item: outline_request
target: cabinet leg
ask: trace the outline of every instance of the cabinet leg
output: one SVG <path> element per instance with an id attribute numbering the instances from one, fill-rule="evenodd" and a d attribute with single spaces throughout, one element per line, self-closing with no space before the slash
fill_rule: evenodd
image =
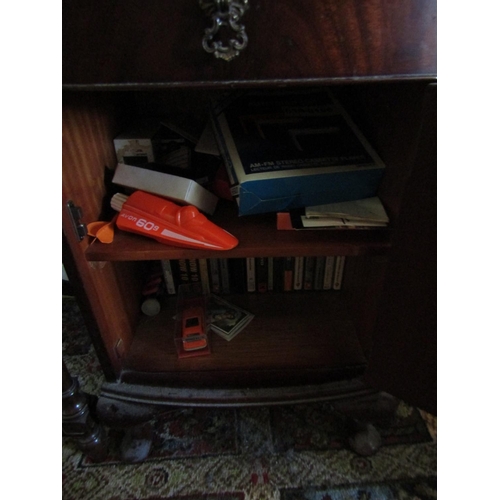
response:
<path id="1" fill-rule="evenodd" d="M 76 442 L 78 446 L 88 457 L 97 462 L 102 461 L 107 457 L 107 442 L 105 434 L 100 424 L 95 420 L 90 411 L 89 399 L 85 394 L 80 391 L 80 387 L 77 379 L 71 376 L 63 360 L 62 369 L 62 425 L 63 435 L 73 438 Z"/>
<path id="2" fill-rule="evenodd" d="M 152 422 L 147 422 L 147 423 L 127 429 L 121 443 L 120 448 L 121 459 L 126 462 L 130 462 L 135 463 L 140 462 L 147 458 L 150 452 L 153 441 L 153 427 Z"/>
<path id="3" fill-rule="evenodd" d="M 382 442 L 381 436 L 374 424 L 354 421 L 352 427 L 351 435 L 348 440 L 349 445 L 353 451 L 363 456 L 369 456 L 375 454 L 381 446 Z"/>
<path id="4" fill-rule="evenodd" d="M 344 401 L 340 402 L 335 405 L 336 409 L 347 419 L 348 431 L 349 434 L 348 443 L 352 450 L 363 456 L 373 455 L 381 447 L 382 439 L 376 427 L 383 428 L 389 426 L 394 420 L 397 408 L 399 403 L 397 399 L 386 393 L 375 393 L 350 401 Z"/>

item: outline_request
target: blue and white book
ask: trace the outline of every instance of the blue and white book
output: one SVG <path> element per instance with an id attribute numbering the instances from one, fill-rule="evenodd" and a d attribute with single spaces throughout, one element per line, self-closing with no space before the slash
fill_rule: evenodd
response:
<path id="1" fill-rule="evenodd" d="M 327 89 L 259 90 L 240 92 L 232 102 L 212 106 L 212 122 L 214 133 L 232 185 L 232 193 L 238 203 L 240 215 L 283 211 L 307 206 L 347 201 L 375 196 L 384 171 L 385 165 L 346 112 Z"/>

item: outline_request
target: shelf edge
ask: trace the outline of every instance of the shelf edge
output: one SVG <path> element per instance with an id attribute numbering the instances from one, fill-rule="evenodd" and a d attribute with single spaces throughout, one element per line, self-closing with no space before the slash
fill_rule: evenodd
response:
<path id="1" fill-rule="evenodd" d="M 375 393 L 373 389 L 368 388 L 360 378 L 346 381 L 311 385 L 266 388 L 224 389 L 208 389 L 186 388 L 159 387 L 120 383 L 104 383 L 101 389 L 102 398 L 147 405 L 199 407 L 242 407 L 287 404 L 297 404 L 310 402 L 349 398 Z"/>

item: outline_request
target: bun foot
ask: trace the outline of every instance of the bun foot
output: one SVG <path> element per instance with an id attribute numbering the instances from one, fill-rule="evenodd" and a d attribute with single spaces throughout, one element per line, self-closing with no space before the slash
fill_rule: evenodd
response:
<path id="1" fill-rule="evenodd" d="M 369 424 L 363 424 L 348 441 L 351 448 L 358 454 L 364 456 L 369 456 L 375 454 L 382 444 L 382 439 L 377 429 L 372 424 L 368 423 Z"/>
<path id="2" fill-rule="evenodd" d="M 121 458 L 124 462 L 133 463 L 141 462 L 147 458 L 150 452 L 153 440 L 146 437 L 140 437 L 136 436 L 134 430 L 131 431 L 127 431 L 120 446 Z"/>

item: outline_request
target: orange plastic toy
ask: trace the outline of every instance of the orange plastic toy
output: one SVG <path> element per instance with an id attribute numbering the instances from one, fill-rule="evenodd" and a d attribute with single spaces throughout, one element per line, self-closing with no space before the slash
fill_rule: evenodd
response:
<path id="1" fill-rule="evenodd" d="M 207 347 L 207 341 L 205 331 L 204 311 L 202 307 L 192 307 L 183 311 L 182 326 L 182 337 L 183 347 L 185 351 L 191 351 L 201 349 Z"/>
<path id="2" fill-rule="evenodd" d="M 111 207 L 119 212 L 115 225 L 122 230 L 147 236 L 167 245 L 190 248 L 220 250 L 230 250 L 238 245 L 238 240 L 229 233 L 211 222 L 193 206 L 180 206 L 163 198 L 141 191 L 136 191 L 129 196 L 118 194 L 114 195 L 111 201 Z"/>

